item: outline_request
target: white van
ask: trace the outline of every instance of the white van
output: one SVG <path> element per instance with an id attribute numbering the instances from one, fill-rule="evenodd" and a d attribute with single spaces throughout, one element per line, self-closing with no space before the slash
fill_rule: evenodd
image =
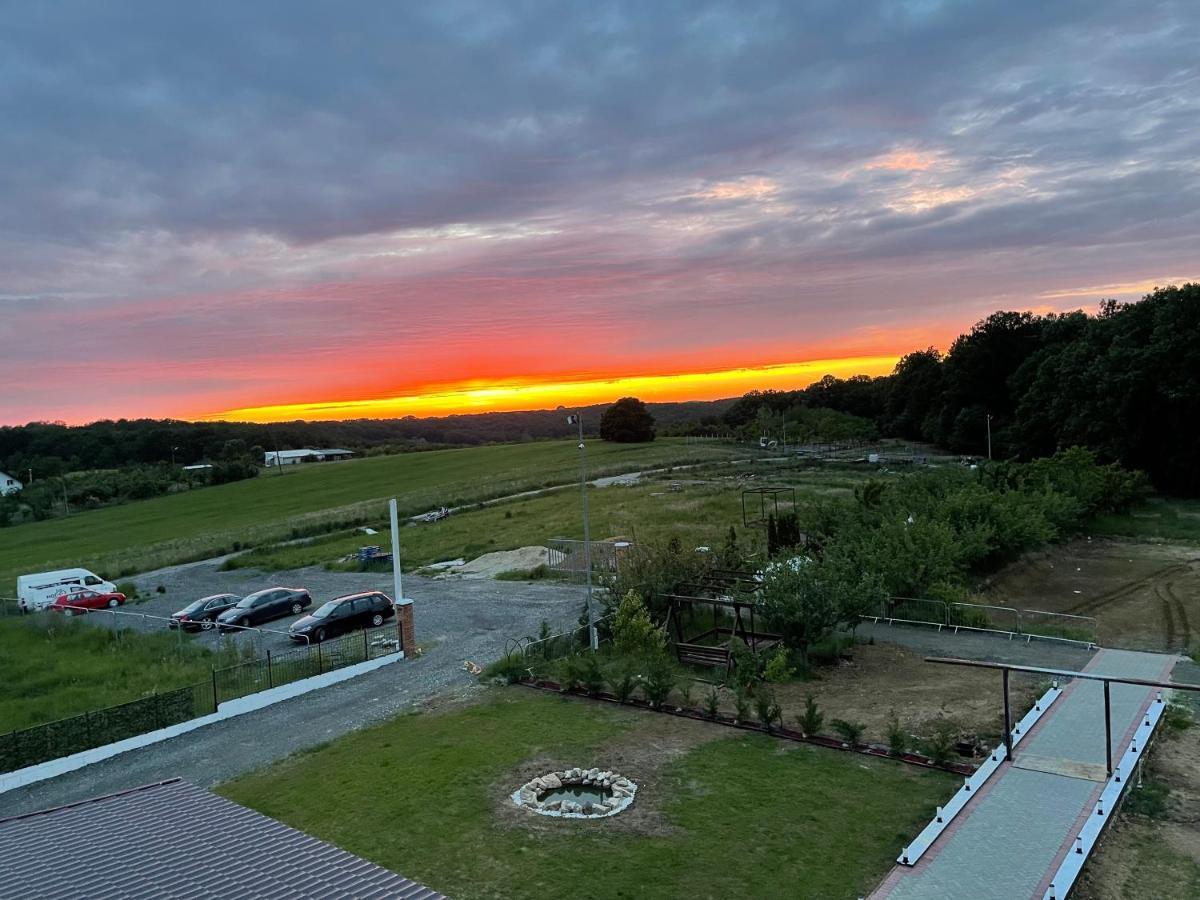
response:
<path id="1" fill-rule="evenodd" d="M 115 585 L 101 578 L 91 571 L 80 568 L 74 568 L 19 576 L 17 582 L 17 593 L 18 605 L 23 612 L 30 612 L 44 609 L 53 604 L 58 596 L 68 593 L 75 589 L 87 588 L 103 593 L 116 591 Z"/>

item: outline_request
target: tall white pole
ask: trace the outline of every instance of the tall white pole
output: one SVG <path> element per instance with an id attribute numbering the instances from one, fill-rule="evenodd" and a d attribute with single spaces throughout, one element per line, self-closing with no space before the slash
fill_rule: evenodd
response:
<path id="1" fill-rule="evenodd" d="M 582 414 L 577 414 L 580 459 L 582 512 L 584 531 L 584 560 L 587 591 L 586 604 L 588 620 L 590 645 L 593 652 L 598 651 L 598 634 L 596 626 L 592 592 L 592 571 L 590 545 L 590 530 L 588 510 L 586 463 L 585 446 L 583 435 Z"/>
<path id="2" fill-rule="evenodd" d="M 397 500 L 394 498 L 389 501 L 392 559 L 394 590 L 394 603 L 399 604 L 404 598 L 402 584 L 402 576 L 400 558 L 399 531 L 398 521 Z"/>

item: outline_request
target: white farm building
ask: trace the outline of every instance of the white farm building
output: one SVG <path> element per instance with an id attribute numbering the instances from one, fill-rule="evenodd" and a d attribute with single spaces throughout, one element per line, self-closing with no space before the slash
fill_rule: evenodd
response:
<path id="1" fill-rule="evenodd" d="M 319 449 L 306 448 L 294 450 L 270 451 L 264 454 L 264 465 L 270 467 L 280 465 L 290 465 L 303 463 L 333 461 L 349 459 L 354 455 L 352 451 L 333 448 Z"/>
<path id="2" fill-rule="evenodd" d="M 10 495 L 21 491 L 24 486 L 21 481 L 3 471 L 0 471 L 0 496 Z"/>

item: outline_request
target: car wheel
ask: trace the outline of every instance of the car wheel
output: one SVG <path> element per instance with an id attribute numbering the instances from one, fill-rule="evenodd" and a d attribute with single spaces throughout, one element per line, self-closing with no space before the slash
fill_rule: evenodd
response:
<path id="1" fill-rule="evenodd" d="M 118 600 L 115 598 L 110 598 L 107 604 L 109 608 L 115 608 L 118 604 Z"/>
<path id="2" fill-rule="evenodd" d="M 203 631 L 211 630 L 214 626 L 214 621 L 210 618 L 202 621 L 200 626 Z"/>
<path id="3" fill-rule="evenodd" d="M 303 608 L 302 604 L 298 602 L 294 602 L 292 605 L 291 610 L 294 615 L 298 615 L 302 612 Z"/>
<path id="4" fill-rule="evenodd" d="M 315 640 L 319 643 L 324 641 L 325 637 L 325 629 L 321 628 L 315 632 L 314 636 Z"/>
<path id="5" fill-rule="evenodd" d="M 372 616 L 371 622 L 372 626 L 377 627 L 383 624 L 384 620 L 382 614 L 377 613 Z"/>

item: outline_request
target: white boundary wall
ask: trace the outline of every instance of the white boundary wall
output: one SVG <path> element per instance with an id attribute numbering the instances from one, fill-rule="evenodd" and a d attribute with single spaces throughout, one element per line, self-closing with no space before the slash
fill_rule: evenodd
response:
<path id="1" fill-rule="evenodd" d="M 370 672 L 403 659 L 405 654 L 401 651 L 221 703 L 216 712 L 150 732 L 0 775 L 0 794 L 55 777 L 121 754 L 168 740 L 205 726 L 230 719 Z"/>

